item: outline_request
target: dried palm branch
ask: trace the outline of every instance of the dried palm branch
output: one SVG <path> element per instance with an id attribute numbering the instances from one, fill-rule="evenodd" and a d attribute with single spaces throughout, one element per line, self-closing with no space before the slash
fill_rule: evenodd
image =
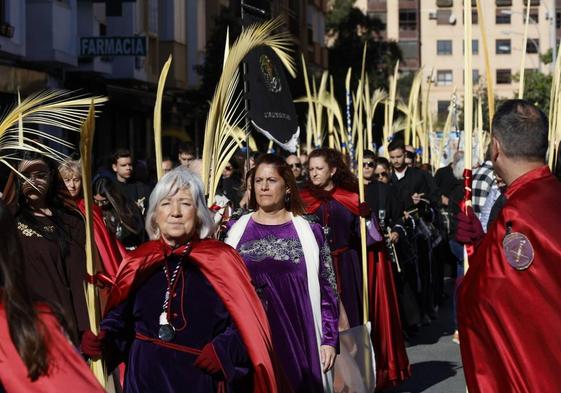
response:
<path id="1" fill-rule="evenodd" d="M 304 56 L 302 53 L 301 58 L 303 71 L 304 81 L 306 92 L 306 101 L 303 101 L 308 103 L 308 115 L 306 131 L 307 139 L 306 137 L 307 151 L 309 155 L 312 149 L 312 142 L 313 136 L 317 134 L 316 118 L 315 111 L 315 107 L 313 103 L 313 98 L 312 91 L 308 76 L 307 67 Z M 303 102 L 301 101 L 294 101 L 297 102 Z"/>
<path id="2" fill-rule="evenodd" d="M 492 70 L 490 65 L 489 52 L 484 14 L 481 5 L 481 0 L 476 0 L 478 20 L 479 24 L 482 42 L 482 47 L 485 67 L 486 79 L 487 92 L 488 104 L 488 114 L 489 122 L 488 129 L 490 133 L 492 129 L 492 120 L 494 115 L 495 103 L 494 89 L 493 78 Z"/>
<path id="3" fill-rule="evenodd" d="M 208 194 L 208 203 L 212 205 L 221 174 L 230 159 L 235 152 L 240 141 L 236 136 L 235 130 L 244 128 L 242 124 L 246 114 L 242 109 L 243 98 L 241 93 L 235 92 L 240 78 L 239 73 L 239 67 L 242 61 L 249 52 L 258 46 L 267 46 L 272 49 L 291 75 L 295 77 L 295 68 L 293 59 L 289 55 L 292 38 L 286 33 L 274 33 L 282 24 L 282 20 L 278 18 L 258 25 L 253 25 L 243 30 L 238 38 L 228 51 L 228 57 L 224 62 L 223 71 L 211 102 L 206 124 L 202 164 L 202 174 L 205 185 L 205 190 Z"/>
<path id="4" fill-rule="evenodd" d="M 415 138 L 416 124 L 418 119 L 419 97 L 420 93 L 423 74 L 423 69 L 421 68 L 416 74 L 413 80 L 408 100 L 408 111 L 410 115 L 407 119 L 407 123 L 405 131 L 405 144 L 407 145 L 411 143 L 411 139 Z"/>
<path id="5" fill-rule="evenodd" d="M 18 96 L 18 104 L 9 111 L 0 121 L 0 160 L 17 174 L 21 176 L 14 165 L 10 164 L 9 161 L 18 160 L 17 151 L 29 151 L 38 153 L 60 162 L 67 157 L 50 145 L 67 148 L 73 148 L 72 144 L 43 130 L 34 128 L 40 126 L 54 127 L 74 132 L 80 132 L 82 124 L 88 114 L 88 109 L 92 100 L 96 107 L 107 101 L 107 98 L 98 96 L 94 97 L 65 90 L 45 90 L 31 95 L 23 100 Z"/>
<path id="6" fill-rule="evenodd" d="M 172 55 L 170 54 L 161 71 L 158 84 L 155 104 L 154 108 L 153 123 L 155 143 L 156 168 L 158 181 L 163 175 L 162 163 L 163 159 L 162 152 L 162 143 L 161 120 L 161 111 L 163 95 L 165 83 L 172 61 Z"/>
<path id="7" fill-rule="evenodd" d="M 519 84 L 518 99 L 522 99 L 524 94 L 524 85 L 525 63 L 527 46 L 528 34 L 528 27 L 530 18 L 530 14 L 531 2 L 527 0 L 527 5 L 526 9 L 525 18 L 524 32 L 522 44 L 522 53 L 520 69 L 520 79 Z"/>
<path id="8" fill-rule="evenodd" d="M 82 126 L 81 131 L 79 148 L 81 156 L 82 166 L 82 185 L 84 197 L 85 207 L 86 241 L 85 245 L 86 257 L 86 267 L 88 276 L 93 277 L 96 273 L 94 261 L 93 223 L 92 208 L 93 204 L 91 178 L 92 150 L 95 127 L 95 105 L 92 99 L 87 117 Z M 88 315 L 91 330 L 96 334 L 98 333 L 101 314 L 98 289 L 93 282 L 85 282 L 85 287 Z M 90 365 L 92 371 L 102 386 L 105 386 L 107 375 L 105 367 L 101 360 L 93 360 Z"/>

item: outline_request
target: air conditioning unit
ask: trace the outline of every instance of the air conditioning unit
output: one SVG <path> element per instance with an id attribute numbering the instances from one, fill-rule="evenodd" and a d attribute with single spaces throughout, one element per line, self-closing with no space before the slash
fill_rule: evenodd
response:
<path id="1" fill-rule="evenodd" d="M 429 10 L 428 14 L 429 20 L 436 20 L 438 19 L 437 12 L 436 10 Z"/>

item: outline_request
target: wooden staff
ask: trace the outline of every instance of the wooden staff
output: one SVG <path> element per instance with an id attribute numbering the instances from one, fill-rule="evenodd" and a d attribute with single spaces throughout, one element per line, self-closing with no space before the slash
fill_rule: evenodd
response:
<path id="1" fill-rule="evenodd" d="M 94 101 L 92 100 L 87 117 L 81 129 L 80 147 L 82 174 L 82 185 L 85 208 L 85 215 L 86 241 L 85 245 L 86 257 L 86 266 L 88 277 L 93 278 L 96 273 L 94 263 L 93 222 L 92 211 L 93 201 L 92 194 L 91 175 L 92 149 L 95 127 L 95 108 Z M 90 328 L 94 334 L 98 334 L 101 315 L 98 290 L 92 279 L 85 283 L 87 308 Z M 92 360 L 90 364 L 93 373 L 104 388 L 106 386 L 107 374 L 105 367 L 102 360 Z"/>
<path id="2" fill-rule="evenodd" d="M 163 175 L 162 161 L 163 163 L 162 148 L 161 123 L 161 110 L 165 83 L 172 60 L 172 55 L 170 54 L 161 71 L 158 84 L 153 118 L 153 125 L 155 141 L 155 145 L 156 167 L 158 180 L 160 180 Z"/>

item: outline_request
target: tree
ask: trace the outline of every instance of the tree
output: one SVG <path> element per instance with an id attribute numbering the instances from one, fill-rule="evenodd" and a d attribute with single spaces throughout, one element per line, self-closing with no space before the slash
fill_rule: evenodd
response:
<path id="1" fill-rule="evenodd" d="M 387 87 L 388 77 L 392 72 L 396 61 L 401 58 L 401 51 L 395 42 L 384 41 L 377 37 L 384 26 L 380 20 L 366 15 L 359 9 L 352 7 L 352 1 L 344 0 L 335 0 L 332 9 L 328 15 L 327 21 L 328 37 L 333 41 L 329 49 L 329 70 L 334 79 L 337 97 L 344 103 L 345 79 L 348 68 L 352 66 L 355 85 L 361 69 L 364 43 L 367 43 L 366 68 L 371 88 Z"/>
<path id="2" fill-rule="evenodd" d="M 549 111 L 550 99 L 552 80 L 552 74 L 545 74 L 536 70 L 526 70 L 524 74 L 524 87 L 523 98 L 532 103 L 538 107 L 547 114 Z M 520 80 L 520 74 L 514 75 L 514 79 L 518 81 Z"/>

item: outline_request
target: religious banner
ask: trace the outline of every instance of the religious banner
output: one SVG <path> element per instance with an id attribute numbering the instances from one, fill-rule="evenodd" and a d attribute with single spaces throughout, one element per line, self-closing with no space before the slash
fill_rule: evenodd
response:
<path id="1" fill-rule="evenodd" d="M 299 142 L 299 136 L 300 130 L 292 97 L 284 71 L 282 63 L 272 49 L 268 47 L 258 47 L 249 53 L 244 60 L 246 66 L 244 76 L 246 99 L 248 103 L 248 115 L 251 125 L 258 131 L 281 146 L 282 148 L 291 152 L 295 152 Z M 261 22 L 264 20 L 249 13 L 244 13 L 242 24 L 246 27 L 252 24 Z"/>

